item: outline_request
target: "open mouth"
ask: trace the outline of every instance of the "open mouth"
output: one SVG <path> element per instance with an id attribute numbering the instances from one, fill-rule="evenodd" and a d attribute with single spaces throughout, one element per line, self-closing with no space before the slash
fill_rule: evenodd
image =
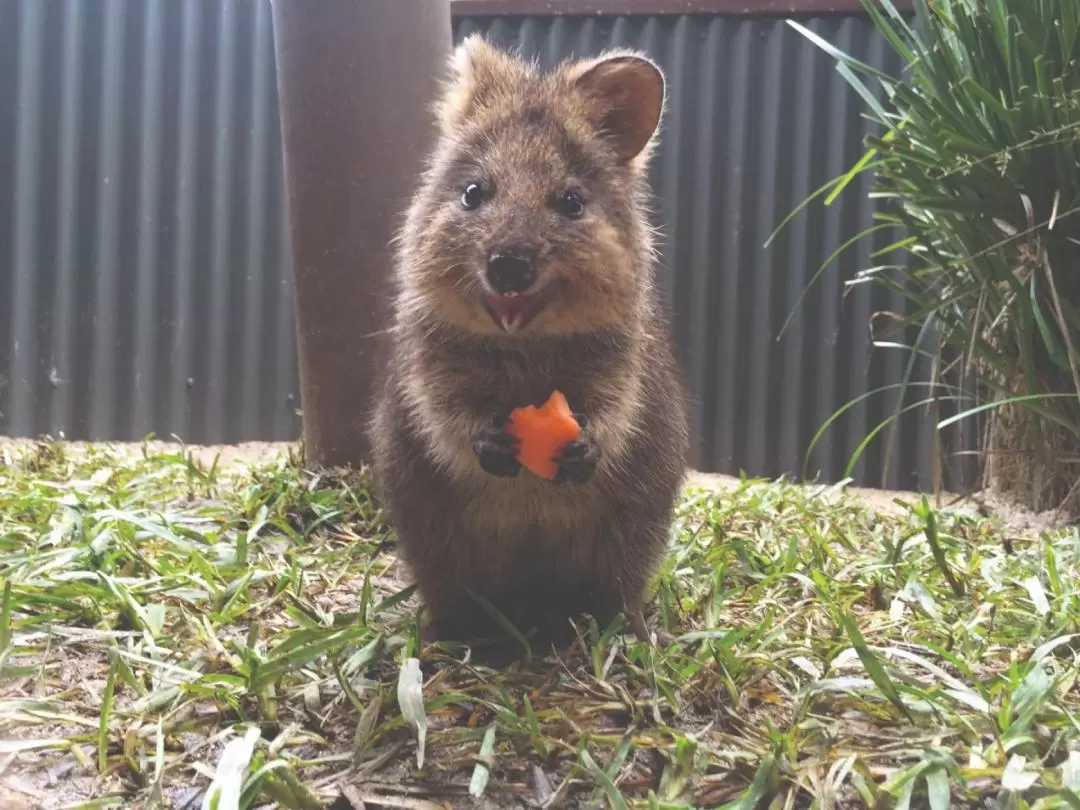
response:
<path id="1" fill-rule="evenodd" d="M 541 291 L 527 294 L 488 294 L 485 299 L 485 305 L 495 324 L 508 333 L 519 331 L 529 324 L 542 309 L 546 302 L 546 295 Z"/>

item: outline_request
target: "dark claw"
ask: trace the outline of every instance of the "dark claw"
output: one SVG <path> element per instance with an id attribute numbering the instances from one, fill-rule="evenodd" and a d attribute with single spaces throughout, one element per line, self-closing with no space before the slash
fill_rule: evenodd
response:
<path id="1" fill-rule="evenodd" d="M 580 485 L 586 483 L 592 476 L 601 457 L 601 450 L 599 444 L 590 437 L 583 435 L 567 444 L 560 455 L 556 460 L 559 468 L 554 480 L 556 484 L 569 483 Z"/>
<path id="2" fill-rule="evenodd" d="M 517 446 L 517 439 L 505 432 L 504 427 L 506 422 L 505 418 L 496 417 L 474 437 L 473 448 L 484 471 L 496 477 L 515 477 L 522 467 L 515 457 Z"/>

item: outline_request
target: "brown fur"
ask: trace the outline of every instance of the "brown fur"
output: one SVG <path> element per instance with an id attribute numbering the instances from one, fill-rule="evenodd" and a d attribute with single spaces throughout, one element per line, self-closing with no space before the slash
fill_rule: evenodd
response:
<path id="1" fill-rule="evenodd" d="M 452 77 L 439 108 L 441 138 L 400 236 L 392 358 L 385 372 L 372 425 L 376 481 L 409 566 L 441 635 L 461 638 L 479 631 L 481 613 L 470 593 L 484 596 L 512 619 L 527 622 L 591 613 L 603 622 L 623 610 L 639 629 L 644 588 L 664 552 L 673 504 L 683 477 L 688 440 L 684 396 L 653 280 L 653 236 L 647 223 L 645 172 L 663 102 L 663 76 L 651 62 L 628 52 L 609 53 L 590 61 L 565 64 L 547 74 L 472 37 L 455 52 Z M 523 404 L 543 402 L 554 388 L 563 391 L 574 410 L 587 416 L 585 435 L 601 452 L 593 476 L 581 484 L 554 484 L 523 470 L 513 478 L 492 476 L 480 467 L 473 440 L 493 418 Z M 485 309 L 484 269 L 490 252 L 518 244 L 533 250 L 545 307 L 522 331 L 506 334 Z M 550 201 L 570 186 L 581 192 L 586 212 L 577 220 L 560 216 Z M 463 188 L 483 182 L 488 197 L 476 211 L 462 207 Z"/>

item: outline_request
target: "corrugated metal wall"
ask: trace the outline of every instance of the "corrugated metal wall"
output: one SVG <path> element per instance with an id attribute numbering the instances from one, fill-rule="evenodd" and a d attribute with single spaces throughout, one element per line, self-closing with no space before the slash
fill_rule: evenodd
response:
<path id="1" fill-rule="evenodd" d="M 298 428 L 288 257 L 269 7 L 265 0 L 190 0 L 184 3 L 0 1 L 0 434 L 64 433 L 70 438 L 135 439 L 151 431 L 197 443 L 294 438 Z M 846 239 L 870 223 L 871 212 L 855 192 L 826 211 L 814 205 L 767 252 L 761 247 L 776 224 L 804 197 L 859 157 L 865 132 L 857 100 L 824 56 L 778 19 L 665 16 L 580 18 L 481 18 L 456 20 L 456 37 L 478 29 L 548 64 L 568 55 L 586 56 L 612 44 L 644 48 L 667 69 L 671 103 L 654 175 L 659 220 L 665 226 L 664 277 L 676 335 L 694 396 L 698 468 L 770 476 L 799 470 L 806 445 L 827 416 L 855 396 L 900 379 L 906 358 L 898 352 L 871 351 L 867 338 L 870 313 L 897 306 L 879 291 L 860 286 L 842 299 L 842 281 L 873 262 L 867 241 L 826 271 L 779 340 L 780 328 L 818 264 Z M 857 407 L 823 441 L 811 467 L 834 479 L 866 431 L 887 415 L 890 399 L 876 396 Z M 929 421 L 914 414 L 906 420 L 886 481 L 891 486 L 929 485 L 932 432 Z M 830 17 L 808 21 L 816 32 L 870 63 L 892 71 L 898 67 L 864 18 Z M 880 484 L 883 459 L 876 445 L 859 468 L 859 481 Z"/>
<path id="2" fill-rule="evenodd" d="M 63 431 L 70 438 L 137 439 L 152 431 L 196 442 L 294 438 L 298 427 L 286 220 L 269 4 L 264 2 L 131 3 L 126 0 L 4 1 L 0 3 L 0 182 L 0 400 L 0 432 L 21 435 Z"/>

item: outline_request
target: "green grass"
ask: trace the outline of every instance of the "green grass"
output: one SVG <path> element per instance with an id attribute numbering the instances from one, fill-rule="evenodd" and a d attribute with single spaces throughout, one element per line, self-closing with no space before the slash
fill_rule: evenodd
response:
<path id="1" fill-rule="evenodd" d="M 532 660 L 495 671 L 473 663 L 464 649 L 418 646 L 416 598 L 403 585 L 390 535 L 361 475 L 314 475 L 287 461 L 240 469 L 206 468 L 184 453 L 73 452 L 53 443 L 0 454 L 0 806 L 142 807 L 425 808 L 470 806 L 470 792 L 489 807 L 735 808 L 962 807 L 1080 807 L 1080 538 L 1076 531 L 1012 538 L 993 523 L 912 503 L 905 514 L 876 515 L 842 492 L 749 481 L 732 493 L 690 491 L 680 507 L 670 554 L 656 580 L 655 619 L 677 637 L 674 645 L 654 650 L 615 628 L 581 625 L 578 642 L 558 656 L 534 648 Z M 421 658 L 422 704 L 404 663 Z M 424 730 L 424 761 L 418 769 L 417 722 Z M 212 779 L 218 800 L 202 803 Z"/>

